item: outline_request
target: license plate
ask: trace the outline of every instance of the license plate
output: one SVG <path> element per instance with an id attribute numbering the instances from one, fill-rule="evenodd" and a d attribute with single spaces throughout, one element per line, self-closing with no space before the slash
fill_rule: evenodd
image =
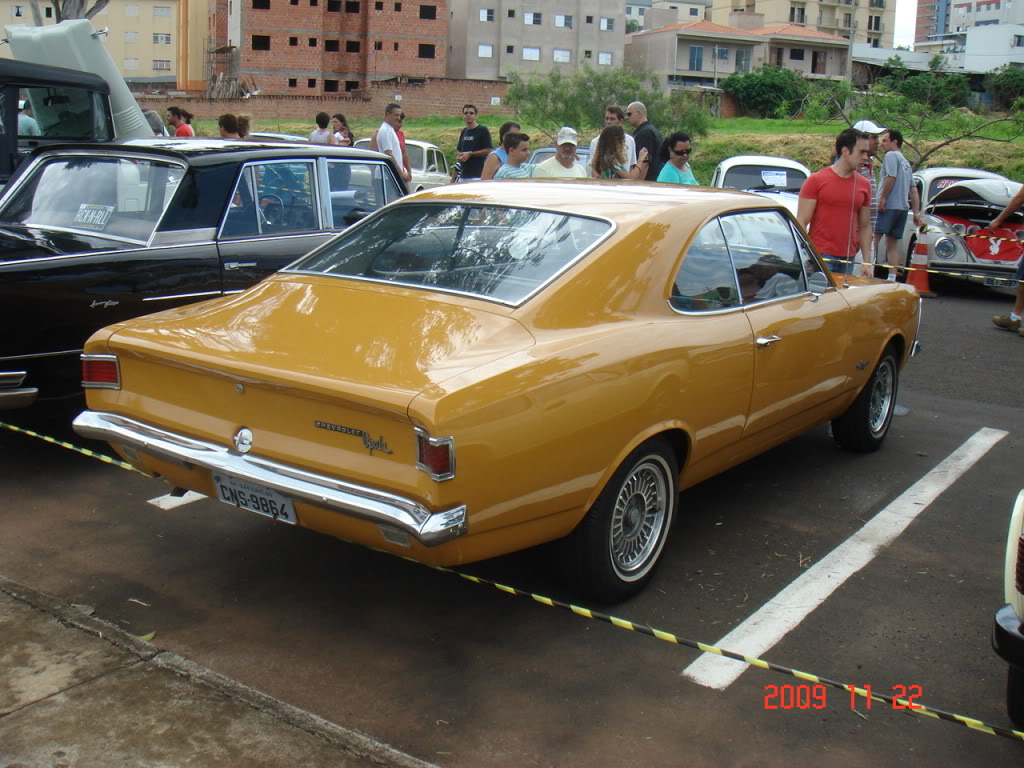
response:
<path id="1" fill-rule="evenodd" d="M 984 277 L 984 285 L 992 287 L 1016 287 L 1017 283 L 1015 279 L 1010 278 L 988 277 Z"/>
<path id="2" fill-rule="evenodd" d="M 296 524 L 297 520 L 292 503 L 289 499 L 273 489 L 228 475 L 214 474 L 213 479 L 219 499 L 224 502 L 289 524 Z"/>

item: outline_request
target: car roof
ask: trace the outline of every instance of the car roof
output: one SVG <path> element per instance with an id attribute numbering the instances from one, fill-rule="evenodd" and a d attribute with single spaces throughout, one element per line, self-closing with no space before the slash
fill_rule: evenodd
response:
<path id="1" fill-rule="evenodd" d="M 429 142 L 416 139 L 412 139 L 407 137 L 405 143 L 419 146 L 425 149 L 431 148 L 436 149 L 440 149 L 436 144 Z M 358 139 L 355 143 L 359 144 L 364 142 L 369 143 L 370 139 L 369 137 L 365 137 Z"/>
<path id="2" fill-rule="evenodd" d="M 917 170 L 914 174 L 929 182 L 933 178 L 943 176 L 960 176 L 968 178 L 987 179 L 1005 179 L 1006 177 L 997 173 L 977 169 L 941 166 L 939 167 L 930 167 Z"/>
<path id="3" fill-rule="evenodd" d="M 281 141 L 202 138 L 191 138 L 153 137 L 98 144 L 83 142 L 52 144 L 39 147 L 32 154 L 57 154 L 71 150 L 100 154 L 158 154 L 176 158 L 197 166 L 244 162 L 257 159 L 325 157 L 360 159 L 389 160 L 383 153 L 347 147 Z"/>
<path id="4" fill-rule="evenodd" d="M 68 86 L 86 88 L 108 94 L 110 93 L 109 83 L 97 74 L 47 65 L 30 63 L 12 59 L 0 59 L 0 77 L 4 82 L 23 87 L 45 87 L 52 86 L 54 82 L 60 82 Z"/>
<path id="5" fill-rule="evenodd" d="M 756 164 L 765 165 L 775 165 L 775 166 L 804 171 L 809 174 L 812 172 L 803 164 L 791 159 L 777 156 L 761 155 L 738 155 L 725 159 L 719 163 L 719 167 L 724 170 L 728 170 L 735 166 Z"/>
<path id="6" fill-rule="evenodd" d="M 755 194 L 707 187 L 611 180 L 504 179 L 495 181 L 475 181 L 443 186 L 415 194 L 399 203 L 439 201 L 450 203 L 487 204 L 543 209 L 578 215 L 597 216 L 619 223 L 640 219 L 646 221 L 653 215 L 671 212 L 678 216 L 678 208 L 685 207 L 686 220 L 696 223 L 714 215 L 736 209 L 776 208 L 784 210 L 785 206 Z"/>

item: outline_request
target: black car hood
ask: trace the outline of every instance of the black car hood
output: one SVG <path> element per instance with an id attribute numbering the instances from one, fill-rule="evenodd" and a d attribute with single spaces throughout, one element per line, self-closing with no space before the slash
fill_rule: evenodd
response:
<path id="1" fill-rule="evenodd" d="M 18 225 L 8 225 L 0 224 L 0 263 L 53 256 L 115 251 L 138 247 L 121 241 L 88 234 L 49 230 Z"/>

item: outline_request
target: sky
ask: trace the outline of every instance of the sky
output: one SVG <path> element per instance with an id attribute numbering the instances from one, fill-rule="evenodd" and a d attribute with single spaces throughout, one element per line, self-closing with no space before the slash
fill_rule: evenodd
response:
<path id="1" fill-rule="evenodd" d="M 917 0 L 897 0 L 895 16 L 894 46 L 910 46 L 913 42 L 916 19 Z"/>

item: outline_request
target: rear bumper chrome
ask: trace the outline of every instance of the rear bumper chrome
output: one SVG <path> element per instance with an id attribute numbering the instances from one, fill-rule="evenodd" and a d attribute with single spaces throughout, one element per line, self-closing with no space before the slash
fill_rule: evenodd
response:
<path id="1" fill-rule="evenodd" d="M 148 453 L 191 469 L 200 468 L 213 472 L 221 472 L 271 488 L 294 500 L 308 503 L 343 514 L 394 527 L 411 536 L 426 546 L 435 546 L 468 533 L 466 505 L 433 513 L 417 502 L 386 492 L 347 482 L 250 455 L 241 455 L 221 446 L 172 433 L 123 416 L 95 411 L 84 411 L 73 421 L 76 432 L 83 437 L 105 441 Z"/>
<path id="2" fill-rule="evenodd" d="M 0 410 L 8 410 L 24 408 L 32 405 L 38 397 L 38 389 L 34 387 L 22 387 L 27 371 L 21 371 L 0 371 Z"/>

